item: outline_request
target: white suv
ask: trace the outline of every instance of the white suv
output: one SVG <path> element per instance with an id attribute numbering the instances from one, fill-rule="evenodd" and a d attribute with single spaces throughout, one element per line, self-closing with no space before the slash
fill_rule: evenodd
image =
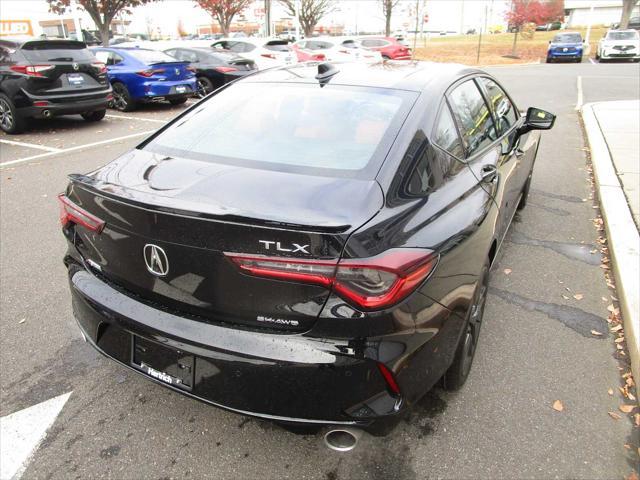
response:
<path id="1" fill-rule="evenodd" d="M 640 37 L 638 31 L 629 29 L 631 30 L 609 30 L 605 36 L 599 41 L 596 53 L 596 58 L 601 61 L 617 59 L 627 59 L 636 62 L 640 60 Z"/>
<path id="2" fill-rule="evenodd" d="M 309 50 L 315 53 L 320 53 L 324 54 L 327 61 L 352 61 L 368 63 L 375 63 L 383 61 L 380 53 L 363 47 L 360 42 L 356 39 L 348 37 L 319 37 L 300 40 L 294 44 L 301 49 Z"/>
<path id="3" fill-rule="evenodd" d="M 297 56 L 287 41 L 279 39 L 269 38 L 223 38 L 211 44 L 211 48 L 231 51 L 242 57 L 253 60 L 257 65 L 259 69 L 263 69 L 278 66 L 293 64 L 298 63 Z"/>

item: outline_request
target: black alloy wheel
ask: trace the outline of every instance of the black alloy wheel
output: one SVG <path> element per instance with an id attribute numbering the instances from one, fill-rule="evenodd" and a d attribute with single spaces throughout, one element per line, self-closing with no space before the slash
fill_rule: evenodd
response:
<path id="1" fill-rule="evenodd" d="M 203 98 L 213 91 L 214 87 L 212 81 L 205 77 L 198 77 L 197 79 L 196 98 Z"/>

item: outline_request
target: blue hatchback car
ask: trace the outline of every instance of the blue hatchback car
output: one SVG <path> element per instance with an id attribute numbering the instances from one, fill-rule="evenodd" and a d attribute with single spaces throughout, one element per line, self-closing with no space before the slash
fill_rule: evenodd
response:
<path id="1" fill-rule="evenodd" d="M 151 101 L 166 100 L 175 105 L 183 103 L 196 92 L 196 77 L 194 71 L 187 62 L 180 61 L 162 52 L 153 50 L 137 48 L 117 48 L 97 47 L 91 49 L 97 58 L 106 64 L 108 77 L 113 89 L 113 100 L 111 105 L 119 111 L 132 111 L 139 103 Z"/>
<path id="2" fill-rule="evenodd" d="M 579 63 L 582 61 L 584 43 L 580 33 L 568 32 L 564 32 L 562 33 L 558 33 L 549 43 L 546 62 L 550 63 L 556 60 L 567 60 Z"/>

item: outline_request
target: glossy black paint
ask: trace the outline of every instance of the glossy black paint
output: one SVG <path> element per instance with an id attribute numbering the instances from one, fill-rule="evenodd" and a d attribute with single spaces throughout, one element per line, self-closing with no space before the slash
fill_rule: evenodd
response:
<path id="1" fill-rule="evenodd" d="M 257 68 L 253 61 L 239 56 L 229 51 L 222 51 L 207 47 L 195 48 L 189 48 L 181 47 L 165 50 L 165 52 L 179 60 L 188 61 L 191 67 L 196 70 L 196 75 L 199 79 L 203 77 L 207 79 L 211 82 L 211 86 L 214 90 L 228 83 L 256 72 Z"/>
<path id="2" fill-rule="evenodd" d="M 443 376 L 450 364 L 465 328 L 471 300 L 487 260 L 493 261 L 531 175 L 540 133 L 526 130 L 523 117 L 502 136 L 467 159 L 456 159 L 431 142 L 434 127 L 451 89 L 463 81 L 487 75 L 475 69 L 427 64 L 381 65 L 341 65 L 328 85 L 357 85 L 410 90 L 418 95 L 374 180 L 303 175 L 220 165 L 175 158 L 163 158 L 139 148 L 86 176 L 73 176 L 66 193 L 71 200 L 107 222 L 101 235 L 73 226 L 63 229 L 70 245 L 65 261 L 68 267 L 75 315 L 84 334 L 103 353 L 131 368 L 132 334 L 195 355 L 195 377 L 193 389 L 170 388 L 233 411 L 287 422 L 358 425 L 382 435 Z M 222 251 L 265 254 L 258 239 L 278 240 L 284 248 L 293 243 L 308 244 L 313 258 L 365 258 L 399 247 L 427 248 L 439 253 L 439 264 L 426 282 L 401 303 L 383 311 L 363 312 L 321 287 L 244 276 L 223 257 Z M 166 249 L 174 270 L 165 277 L 153 277 L 146 270 L 141 248 L 150 241 Z M 274 69 L 242 81 L 317 82 L 311 67 Z M 410 194 L 406 181 L 421 161 L 430 169 L 430 189 L 423 195 Z M 393 397 L 377 367 L 379 361 L 394 373 L 402 397 Z M 256 320 L 256 314 L 296 320 L 298 325 L 265 326 Z M 300 255 L 273 251 L 273 255 Z M 215 101 L 215 94 L 203 101 Z"/>
<path id="3" fill-rule="evenodd" d="M 6 95 L 15 107 L 19 116 L 23 118 L 43 116 L 43 112 L 48 111 L 51 116 L 84 113 L 106 109 L 112 90 L 106 78 L 106 72 L 102 72 L 91 62 L 98 62 L 81 42 L 56 40 L 37 41 L 33 40 L 8 40 L 0 39 L 0 92 Z M 62 57 L 56 60 L 33 61 L 23 48 L 36 48 L 32 45 L 44 42 L 50 46 L 58 45 L 59 50 L 64 56 L 64 49 L 70 44 L 85 47 L 82 60 L 73 61 Z M 51 64 L 54 69 L 44 72 L 39 78 L 14 71 L 11 67 L 27 66 L 35 64 Z M 84 75 L 83 85 L 70 85 L 66 78 L 68 74 Z M 34 102 L 48 102 L 47 106 L 35 106 Z M 78 53 L 75 48 L 70 53 Z"/>

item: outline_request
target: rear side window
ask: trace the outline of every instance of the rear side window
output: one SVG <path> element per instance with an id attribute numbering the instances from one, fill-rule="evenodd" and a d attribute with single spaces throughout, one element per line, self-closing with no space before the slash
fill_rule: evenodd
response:
<path id="1" fill-rule="evenodd" d="M 487 93 L 487 97 L 492 106 L 496 118 L 498 133 L 500 135 L 504 134 L 517 122 L 519 115 L 516 109 L 504 91 L 491 79 L 485 77 L 481 77 L 477 80 L 483 85 Z"/>
<path id="2" fill-rule="evenodd" d="M 243 42 L 232 42 L 234 43 L 230 43 L 228 48 L 232 51 L 238 53 L 243 53 L 250 52 L 256 48 L 256 46 L 249 43 Z"/>
<path id="3" fill-rule="evenodd" d="M 412 92 L 352 87 L 319 88 L 315 85 L 241 83 L 219 93 L 153 139 L 145 148 L 163 154 L 213 162 L 304 173 L 320 172 L 332 176 L 361 176 L 355 173 L 364 170 L 374 158 L 381 162 L 382 155 L 375 152 L 387 150 L 416 95 Z"/>
<path id="4" fill-rule="evenodd" d="M 31 62 L 45 62 L 49 61 L 70 62 L 84 62 L 91 61 L 95 58 L 91 51 L 89 51 L 84 43 L 76 42 L 47 42 L 44 41 L 40 42 L 30 42 L 26 43 L 22 46 L 21 50 L 26 59 Z"/>
<path id="5" fill-rule="evenodd" d="M 468 157 L 472 155 L 476 152 L 493 142 L 497 137 L 491 114 L 474 80 L 468 80 L 455 88 L 451 93 L 449 97 L 450 103 L 460 129 L 461 134 L 466 145 Z"/>
<path id="6" fill-rule="evenodd" d="M 265 44 L 264 47 L 269 50 L 283 52 L 288 52 L 290 49 L 288 42 L 284 41 L 272 41 Z"/>
<path id="7" fill-rule="evenodd" d="M 453 119 L 450 112 L 449 107 L 445 104 L 442 109 L 441 113 L 435 128 L 433 142 L 438 146 L 455 156 L 460 158 L 464 158 L 464 150 L 457 130 Z"/>

